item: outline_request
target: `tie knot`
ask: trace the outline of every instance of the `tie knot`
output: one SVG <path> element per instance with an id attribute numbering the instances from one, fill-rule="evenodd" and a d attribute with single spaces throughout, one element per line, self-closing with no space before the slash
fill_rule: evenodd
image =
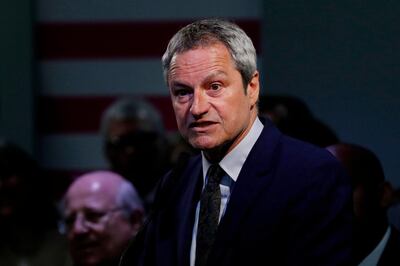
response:
<path id="1" fill-rule="evenodd" d="M 222 178 L 225 173 L 223 169 L 218 165 L 220 164 L 214 164 L 210 166 L 207 173 L 208 179 L 208 183 L 215 183 L 219 184 Z"/>

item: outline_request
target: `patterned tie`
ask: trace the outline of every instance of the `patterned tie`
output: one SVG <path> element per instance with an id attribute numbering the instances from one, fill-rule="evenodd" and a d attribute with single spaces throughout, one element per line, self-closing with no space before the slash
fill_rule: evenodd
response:
<path id="1" fill-rule="evenodd" d="M 211 165 L 207 173 L 208 180 L 205 188 L 201 195 L 200 204 L 200 211 L 196 244 L 196 255 L 195 266 L 202 266 L 206 265 L 209 253 L 214 241 L 218 225 L 219 219 L 221 196 L 220 188 L 219 184 L 222 177 L 225 173 L 221 167 L 217 164 Z"/>

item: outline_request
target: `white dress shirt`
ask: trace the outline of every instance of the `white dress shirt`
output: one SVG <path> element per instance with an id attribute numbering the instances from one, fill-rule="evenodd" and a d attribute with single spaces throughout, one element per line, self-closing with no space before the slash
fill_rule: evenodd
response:
<path id="1" fill-rule="evenodd" d="M 220 213 L 219 220 L 220 220 L 225 212 L 227 204 L 228 204 L 231 192 L 246 159 L 251 150 L 261 133 L 264 127 L 260 120 L 257 117 L 256 119 L 247 135 L 243 138 L 241 142 L 219 162 L 220 167 L 225 171 L 226 175 L 223 176 L 220 183 L 221 197 Z M 196 245 L 197 231 L 200 206 L 200 200 L 197 204 L 194 227 L 193 226 L 192 241 L 190 255 L 190 266 L 195 266 Z M 207 180 L 206 174 L 211 164 L 202 153 L 203 184 L 203 190 Z"/>

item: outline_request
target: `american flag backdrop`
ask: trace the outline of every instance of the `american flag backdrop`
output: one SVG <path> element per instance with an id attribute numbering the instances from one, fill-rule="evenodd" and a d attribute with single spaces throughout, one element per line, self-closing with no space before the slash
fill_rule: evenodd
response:
<path id="1" fill-rule="evenodd" d="M 101 138 L 99 134 L 100 116 L 104 109 L 116 99 L 125 96 L 138 96 L 146 98 L 159 109 L 163 117 L 167 130 L 172 131 L 176 130 L 175 121 L 167 90 L 163 80 L 160 59 L 170 37 L 182 26 L 196 19 L 208 17 L 226 18 L 239 24 L 252 38 L 260 57 L 261 47 L 261 30 L 262 0 L 251 1 L 243 0 L 216 0 L 193 1 L 174 0 L 166 1 L 124 0 L 113 1 L 101 0 L 37 0 L 36 5 L 37 22 L 36 27 L 36 52 L 37 56 L 39 96 L 38 107 L 38 126 L 40 138 L 40 160 L 44 168 L 61 176 L 77 174 L 94 169 L 100 169 L 108 167 L 103 155 Z"/>

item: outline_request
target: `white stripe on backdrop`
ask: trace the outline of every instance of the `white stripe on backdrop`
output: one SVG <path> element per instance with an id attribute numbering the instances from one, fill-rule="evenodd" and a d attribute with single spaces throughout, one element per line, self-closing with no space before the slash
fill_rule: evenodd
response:
<path id="1" fill-rule="evenodd" d="M 60 96 L 85 95 L 99 95 L 140 94 L 148 95 L 155 94 L 169 94 L 163 80 L 160 59 L 152 59 L 106 60 L 71 60 L 65 61 L 59 60 L 43 61 L 40 65 L 40 73 L 42 82 L 41 95 Z"/>
<path id="2" fill-rule="evenodd" d="M 113 1 L 105 0 L 37 0 L 38 19 L 42 22 L 67 21 L 91 22 L 100 20 L 107 21 L 134 21 L 140 20 L 144 21 L 155 20 L 183 20 L 207 17 L 251 18 L 261 18 L 263 0 L 250 1 L 246 0 L 208 0 L 198 1 L 176 0 L 164 1 L 166 0 L 155 0 L 151 1 L 145 0 L 117 0 Z"/>
<path id="3" fill-rule="evenodd" d="M 135 95 L 168 95 L 168 90 L 163 79 L 160 59 L 152 58 L 147 59 L 107 60 L 64 60 L 49 60 L 40 62 L 41 95 L 51 96 L 102 95 L 108 96 L 111 95 L 130 94 Z M 261 62 L 260 56 L 257 62 Z M 262 71 L 260 66 L 260 73 Z"/>

